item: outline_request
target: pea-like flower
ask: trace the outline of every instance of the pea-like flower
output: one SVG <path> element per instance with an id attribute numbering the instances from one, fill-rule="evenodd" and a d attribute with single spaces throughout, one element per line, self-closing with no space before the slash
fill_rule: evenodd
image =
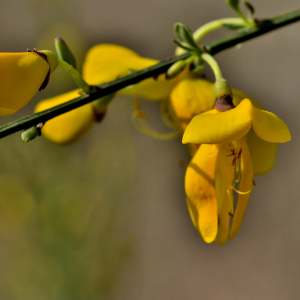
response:
<path id="1" fill-rule="evenodd" d="M 0 80 L 1 95 L 0 106 L 0 115 L 9 115 L 14 113 L 27 104 L 39 90 L 44 89 L 48 82 L 50 74 L 57 66 L 57 61 L 56 61 L 53 53 L 49 51 L 34 51 L 36 50 L 22 53 L 0 53 L 0 67 L 1 65 Z"/>
<path id="2" fill-rule="evenodd" d="M 212 109 L 211 98 L 214 83 L 203 79 L 191 78 L 185 78 L 178 83 L 172 91 L 170 96 L 171 108 L 175 117 L 174 118 L 178 122 L 177 126 L 183 135 L 185 129 L 192 119 L 195 116 L 208 111 Z M 250 151 L 253 164 L 254 175 L 263 175 L 269 172 L 274 167 L 276 159 L 278 146 L 277 143 L 270 143 L 258 137 L 252 129 L 246 135 L 247 143 Z M 263 108 L 255 99 L 243 92 L 232 88 L 234 106 L 236 106 L 245 98 L 249 99 L 256 108 L 264 110 Z M 199 148 L 199 144 L 187 144 L 191 156 L 194 156 L 195 152 Z"/>
<path id="3" fill-rule="evenodd" d="M 201 144 L 186 170 L 185 186 L 188 208 L 194 225 L 207 244 L 213 241 L 219 244 L 225 244 L 228 238 L 233 239 L 239 230 L 246 210 L 252 189 L 255 184 L 253 177 L 253 164 L 248 145 L 252 142 L 246 139 L 251 130 L 260 139 L 269 143 L 285 143 L 291 139 L 289 130 L 285 123 L 273 113 L 259 109 L 253 105 L 249 99 L 243 99 L 237 107 L 224 111 L 214 109 L 194 117 L 187 127 L 183 137 L 183 143 Z M 238 200 L 235 212 L 233 210 L 233 191 L 238 192 Z M 233 216 L 232 224 L 230 230 L 230 220 Z M 235 186 L 239 182 L 238 190 Z"/>

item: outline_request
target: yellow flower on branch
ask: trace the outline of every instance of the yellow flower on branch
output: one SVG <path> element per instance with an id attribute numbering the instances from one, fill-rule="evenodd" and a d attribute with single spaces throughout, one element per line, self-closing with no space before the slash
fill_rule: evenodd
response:
<path id="1" fill-rule="evenodd" d="M 83 76 L 89 84 L 96 85 L 108 82 L 135 72 L 159 63 L 158 60 L 142 57 L 132 50 L 119 45 L 109 44 L 100 44 L 91 48 L 87 53 L 83 67 Z M 166 80 L 165 74 L 162 74 L 156 78 L 149 78 L 139 83 L 125 88 L 120 91 L 120 94 L 143 98 L 152 101 L 158 101 L 167 100 L 172 90 L 178 82 L 187 76 L 193 76 L 193 74 L 186 69 L 181 74 L 170 80 Z"/>
<path id="2" fill-rule="evenodd" d="M 187 169 L 185 183 L 188 208 L 194 225 L 207 243 L 214 241 L 219 244 L 225 244 L 228 238 L 233 239 L 239 230 L 246 210 L 252 189 L 255 184 L 253 180 L 253 166 L 250 152 L 246 140 L 246 136 L 251 129 L 258 138 L 270 143 L 285 143 L 291 139 L 290 133 L 287 126 L 282 120 L 272 113 L 256 108 L 249 99 L 243 99 L 238 106 L 227 111 L 222 112 L 215 109 L 194 117 L 187 127 L 183 137 L 183 143 L 201 144 Z M 233 190 L 239 194 L 235 213 L 233 209 Z M 230 230 L 230 219 L 233 215 L 232 225 Z M 239 188 L 234 187 L 239 181 Z"/>
<path id="3" fill-rule="evenodd" d="M 93 107 L 91 104 L 87 104 L 69 112 L 56 117 L 45 124 L 42 129 L 42 134 L 49 140 L 54 143 L 62 145 L 70 144 L 75 142 L 81 138 L 92 128 L 96 121 L 94 115 Z M 35 109 L 36 113 L 37 112 L 43 111 L 52 107 L 66 102 L 72 99 L 80 96 L 79 90 L 74 90 L 42 101 L 38 103 Z"/>
<path id="4" fill-rule="evenodd" d="M 9 115 L 14 113 L 20 109 L 28 103 L 38 91 L 44 89 L 48 82 L 50 74 L 56 67 L 57 63 L 53 57 L 53 53 L 49 51 L 38 51 L 40 52 L 34 51 L 19 53 L 0 53 L 0 63 L 1 67 L 0 80 L 1 95 L 0 104 L 0 115 Z"/>
<path id="5" fill-rule="evenodd" d="M 141 57 L 135 52 L 125 47 L 111 44 L 102 44 L 92 47 L 87 53 L 83 67 L 83 78 L 91 85 L 97 85 L 111 81 L 123 76 L 129 75 L 132 72 L 140 70 L 148 67 L 157 64 L 157 60 Z M 93 102 L 84 106 L 56 117 L 46 122 L 42 130 L 42 134 L 51 141 L 57 144 L 69 144 L 78 140 L 91 129 L 96 122 L 97 117 L 92 113 L 96 111 Z M 140 83 L 122 89 L 119 93 L 126 95 L 140 97 L 153 101 L 168 100 L 171 91 L 179 81 L 188 76 L 195 76 L 186 70 L 178 76 L 170 80 L 166 79 L 164 73 L 157 78 L 150 78 L 145 80 Z M 66 102 L 74 98 L 79 96 L 78 91 L 73 91 L 41 101 L 35 108 L 36 113 Z"/>

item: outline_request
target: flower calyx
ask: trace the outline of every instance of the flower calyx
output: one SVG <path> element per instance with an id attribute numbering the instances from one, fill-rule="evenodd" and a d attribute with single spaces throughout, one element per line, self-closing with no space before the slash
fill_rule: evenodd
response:
<path id="1" fill-rule="evenodd" d="M 214 102 L 213 106 L 216 110 L 221 111 L 227 111 L 234 108 L 235 107 L 233 103 L 232 90 L 230 86 L 226 80 L 222 78 L 218 78 L 215 83 L 213 87 L 213 102 Z"/>
<path id="2" fill-rule="evenodd" d="M 39 89 L 39 91 L 45 89 L 48 84 L 50 78 L 50 74 L 57 68 L 58 64 L 58 58 L 56 54 L 49 50 L 45 50 L 37 51 L 35 48 L 32 50 L 27 49 L 27 52 L 33 52 L 37 54 L 45 60 L 49 65 L 49 71 L 46 76 L 45 79 Z"/>

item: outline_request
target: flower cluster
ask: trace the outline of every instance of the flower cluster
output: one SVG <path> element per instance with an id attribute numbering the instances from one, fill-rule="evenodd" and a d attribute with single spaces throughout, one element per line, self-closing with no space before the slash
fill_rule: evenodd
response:
<path id="1" fill-rule="evenodd" d="M 290 134 L 288 128 L 277 116 L 264 110 L 260 104 L 248 95 L 238 90 L 233 90 L 233 101 L 231 106 L 224 111 L 216 106 L 213 110 L 211 102 L 213 90 L 213 83 L 199 78 L 187 70 L 171 80 L 166 80 L 163 74 L 156 79 L 150 78 L 136 85 L 127 87 L 119 92 L 122 94 L 141 97 L 153 101 L 168 101 L 171 115 L 183 137 L 183 143 L 187 143 L 192 157 L 186 172 L 185 185 L 188 207 L 193 224 L 207 243 L 214 242 L 223 246 L 228 239 L 233 239 L 239 230 L 255 182 L 252 176 L 265 174 L 271 170 L 276 160 L 277 144 L 290 141 Z M 87 54 L 83 68 L 83 76 L 89 84 L 101 84 L 155 64 L 156 60 L 141 57 L 131 50 L 121 46 L 106 44 L 94 46 Z M 93 104 L 88 104 L 46 122 L 42 132 L 45 137 L 58 144 L 65 144 L 73 142 L 82 137 L 95 123 L 95 109 Z M 77 95 L 79 91 L 74 91 L 46 100 L 38 104 L 36 111 L 41 111 L 69 100 Z M 234 212 L 234 191 L 238 194 L 237 206 Z"/>
<path id="2" fill-rule="evenodd" d="M 169 106 L 168 111 L 178 130 L 183 136 L 183 143 L 187 144 L 192 158 L 187 168 L 185 180 L 186 199 L 190 216 L 195 227 L 207 243 L 214 242 L 221 245 L 234 238 L 239 230 L 255 183 L 253 176 L 265 174 L 271 170 L 275 163 L 278 143 L 285 143 L 291 139 L 289 129 L 282 120 L 272 113 L 264 110 L 259 103 L 243 92 L 229 88 L 230 93 L 217 98 L 213 106 L 211 100 L 214 88 L 213 83 L 200 78 L 185 68 L 179 75 L 167 80 L 165 75 L 145 80 L 138 84 L 124 88 L 119 93 L 126 95 L 145 98 L 150 101 L 161 101 Z M 4 96 L 0 104 L 0 114 L 5 115 L 13 113 L 26 104 L 38 90 L 46 85 L 50 73 L 58 65 L 54 57 L 47 52 L 33 52 L 9 54 L 4 52 L 0 57 L 0 62 L 5 71 L 1 76 L 1 82 Z M 153 65 L 159 61 L 140 56 L 132 50 L 116 45 L 102 44 L 94 47 L 88 52 L 83 67 L 83 77 L 89 85 L 99 85 Z M 102 120 L 106 112 L 107 105 L 100 105 L 97 101 L 87 104 L 47 121 L 42 130 L 44 137 L 57 144 L 69 144 L 79 140 L 98 122 Z M 68 101 L 80 95 L 81 90 L 75 90 L 40 102 L 36 107 L 36 113 Z M 238 194 L 236 209 L 234 202 L 234 193 Z M 221 72 L 216 68 L 217 77 L 221 78 Z M 212 59 L 206 54 L 208 60 Z"/>

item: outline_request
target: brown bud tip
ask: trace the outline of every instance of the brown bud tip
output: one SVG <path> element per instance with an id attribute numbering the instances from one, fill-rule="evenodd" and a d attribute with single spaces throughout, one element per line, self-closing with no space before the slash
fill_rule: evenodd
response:
<path id="1" fill-rule="evenodd" d="M 213 107 L 219 111 L 223 111 L 221 112 L 227 111 L 231 109 L 235 108 L 231 95 L 224 95 L 222 96 L 217 98 Z"/>

